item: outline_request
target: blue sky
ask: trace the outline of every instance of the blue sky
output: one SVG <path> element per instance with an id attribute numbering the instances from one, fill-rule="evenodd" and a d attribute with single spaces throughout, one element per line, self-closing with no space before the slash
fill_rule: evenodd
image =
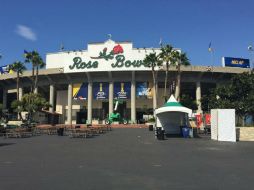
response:
<path id="1" fill-rule="evenodd" d="M 221 66 L 221 57 L 226 56 L 250 58 L 250 54 L 247 49 L 249 44 L 254 44 L 254 16 L 253 14 L 254 0 L 190 0 L 138 0 L 109 0 L 105 1 L 93 0 L 66 0 L 56 1 L 42 0 L 38 1 L 26 0 L 19 1 L 15 0 L 0 0 L 0 51 L 2 58 L 0 61 L 0 65 L 4 65 L 9 64 L 17 60 L 23 60 L 23 50 L 38 50 L 45 60 L 46 53 L 58 51 L 61 43 L 63 43 L 66 50 L 71 50 L 86 49 L 89 42 L 101 42 L 107 40 L 107 34 L 112 34 L 112 39 L 116 41 L 132 41 L 135 47 L 159 47 L 159 41 L 161 37 L 164 44 L 168 43 L 186 52 L 190 60 L 193 65 L 211 65 L 211 58 L 207 48 L 211 41 L 214 52 L 214 66 Z"/>

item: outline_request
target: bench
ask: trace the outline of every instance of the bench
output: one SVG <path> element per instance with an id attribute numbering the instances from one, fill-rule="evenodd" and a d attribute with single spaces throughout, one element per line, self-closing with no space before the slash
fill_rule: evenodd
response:
<path id="1" fill-rule="evenodd" d="M 86 138 L 89 136 L 93 136 L 93 133 L 91 129 L 85 128 L 80 128 L 76 129 L 70 129 L 69 137 L 70 136 L 72 138 L 79 138 L 77 137 Z"/>

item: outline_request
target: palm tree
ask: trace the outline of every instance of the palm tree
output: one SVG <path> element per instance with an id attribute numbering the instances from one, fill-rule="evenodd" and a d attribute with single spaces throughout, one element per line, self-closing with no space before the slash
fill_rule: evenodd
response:
<path id="1" fill-rule="evenodd" d="M 154 91 L 153 94 L 154 92 L 155 104 L 157 108 L 157 86 L 155 85 L 157 80 L 157 77 L 155 69 L 156 66 L 161 66 L 162 64 L 162 63 L 159 58 L 156 54 L 157 53 L 150 53 L 148 56 L 147 54 L 143 61 L 146 66 L 147 64 L 147 66 L 152 68 L 152 72 L 153 80 Z"/>
<path id="2" fill-rule="evenodd" d="M 167 100 L 167 86 L 168 76 L 169 64 L 174 61 L 173 56 L 172 58 L 173 54 L 172 56 L 173 51 L 174 51 L 172 46 L 171 45 L 167 45 L 163 47 L 161 47 L 161 51 L 159 55 L 159 57 L 162 61 L 166 63 L 165 80 L 164 89 L 164 93 L 165 103 Z"/>
<path id="3" fill-rule="evenodd" d="M 15 73 L 16 71 L 17 77 L 16 81 L 17 80 L 16 86 L 17 84 L 16 89 L 17 87 L 17 100 L 19 100 L 19 84 L 20 74 L 24 73 L 22 72 L 26 70 L 26 68 L 23 62 L 17 61 L 15 62 L 14 63 L 10 65 L 10 70 L 14 71 Z"/>
<path id="4" fill-rule="evenodd" d="M 32 92 L 37 88 L 38 84 L 38 78 L 39 72 L 39 68 L 43 68 L 45 65 L 44 61 L 43 60 L 37 51 L 27 52 L 26 50 L 24 51 L 25 61 L 27 63 L 31 63 L 32 65 L 32 81 L 33 81 L 31 90 Z M 35 73 L 35 68 L 36 70 L 36 76 Z"/>
<path id="5" fill-rule="evenodd" d="M 39 69 L 42 69 L 45 65 L 45 64 L 42 58 L 40 57 L 39 61 L 37 63 L 36 68 L 36 72 L 35 87 L 33 88 L 37 88 L 38 86 L 38 81 Z"/>
<path id="6" fill-rule="evenodd" d="M 28 112 L 28 123 L 30 123 L 33 121 L 33 117 L 34 113 L 47 109 L 52 106 L 45 100 L 47 99 L 43 98 L 40 94 L 31 93 L 27 93 L 29 94 L 25 94 L 20 101 L 16 101 L 16 100 L 12 102 L 11 106 L 16 112 L 20 112 L 23 111 Z"/>
<path id="7" fill-rule="evenodd" d="M 22 74 L 24 70 L 25 72 L 26 68 L 23 62 L 17 61 L 15 62 L 12 64 L 11 64 L 9 68 L 13 71 L 16 72 L 17 76 L 16 89 L 17 87 L 17 101 L 19 101 L 19 84 L 20 74 Z M 21 111 L 18 109 L 17 109 L 18 110 L 17 112 L 20 118 L 23 120 L 21 115 Z"/>
<path id="8" fill-rule="evenodd" d="M 182 53 L 178 51 L 175 51 L 173 54 L 174 60 L 176 60 L 172 63 L 176 66 L 177 71 L 176 84 L 175 96 L 176 100 L 180 101 L 179 100 L 180 98 L 180 92 L 181 76 L 181 65 L 187 66 L 190 65 L 189 58 L 188 60 L 187 55 L 186 53 Z"/>
<path id="9" fill-rule="evenodd" d="M 33 52 L 29 52 L 25 50 L 24 51 L 25 63 L 30 63 L 31 61 L 32 67 L 32 78 L 31 76 L 32 80 L 31 92 L 33 92 L 34 82 L 34 69 L 35 67 L 32 61 L 33 55 L 34 53 Z"/>

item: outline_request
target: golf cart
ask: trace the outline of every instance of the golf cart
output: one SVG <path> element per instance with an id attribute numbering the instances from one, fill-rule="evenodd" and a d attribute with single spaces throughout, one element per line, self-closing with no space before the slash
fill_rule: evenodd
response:
<path id="1" fill-rule="evenodd" d="M 128 120 L 127 119 L 122 117 L 120 114 L 120 113 L 117 112 L 117 109 L 119 104 L 119 100 L 116 100 L 116 102 L 113 113 L 110 113 L 108 117 L 105 122 L 106 124 L 110 124 L 114 122 L 119 122 L 119 124 L 126 124 L 124 125 L 128 124 Z"/>

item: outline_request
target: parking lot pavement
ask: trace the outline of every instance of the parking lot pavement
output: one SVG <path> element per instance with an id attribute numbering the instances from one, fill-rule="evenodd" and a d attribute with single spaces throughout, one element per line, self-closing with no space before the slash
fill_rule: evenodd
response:
<path id="1" fill-rule="evenodd" d="M 15 189 L 24 190 L 48 190 L 105 189 L 116 190 L 138 189 L 136 190 L 149 189 L 153 190 L 162 189 L 210 189 L 214 190 L 219 189 L 228 189 L 232 190 L 237 189 L 252 189 L 254 172 L 254 143 L 250 142 L 240 142 L 234 143 L 218 142 L 212 141 L 207 138 L 192 139 L 172 138 L 168 138 L 163 141 L 159 141 L 154 138 L 154 133 L 145 129 L 114 129 L 114 130 L 102 135 L 91 138 L 83 139 L 72 139 L 66 136 L 63 137 L 46 135 L 20 139 L 5 139 L 0 136 L 0 190 L 11 190 Z"/>

